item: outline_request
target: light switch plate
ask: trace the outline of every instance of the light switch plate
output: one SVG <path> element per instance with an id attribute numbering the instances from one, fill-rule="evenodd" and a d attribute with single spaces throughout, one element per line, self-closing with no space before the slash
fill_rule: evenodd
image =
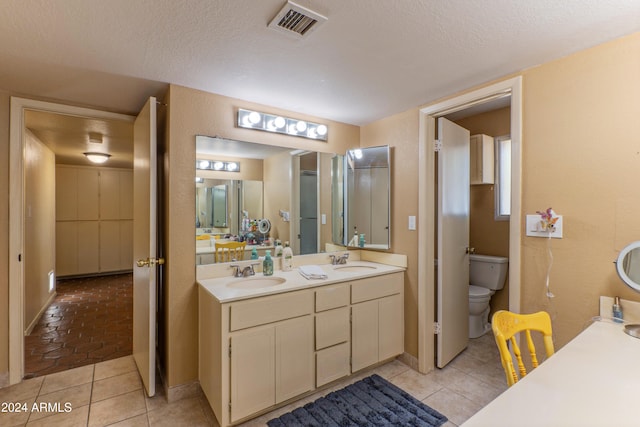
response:
<path id="1" fill-rule="evenodd" d="M 411 230 L 416 230 L 416 216 L 409 216 L 408 219 L 408 229 Z"/>
<path id="2" fill-rule="evenodd" d="M 526 236 L 537 237 L 541 237 L 548 238 L 550 233 L 541 229 L 541 216 L 537 214 L 532 215 L 526 215 Z M 551 233 L 550 238 L 563 238 L 563 219 L 562 215 L 555 215 L 558 219 L 555 225 L 555 230 Z"/>
<path id="3" fill-rule="evenodd" d="M 322 225 L 326 225 L 327 221 L 326 223 L 326 214 L 321 214 L 321 223 Z"/>

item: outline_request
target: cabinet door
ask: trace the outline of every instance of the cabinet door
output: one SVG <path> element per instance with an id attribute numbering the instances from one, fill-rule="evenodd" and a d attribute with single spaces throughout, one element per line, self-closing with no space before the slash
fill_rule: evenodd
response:
<path id="1" fill-rule="evenodd" d="M 78 233 L 77 248 L 78 265 L 77 274 L 96 273 L 100 271 L 99 266 L 99 248 L 97 243 L 99 240 L 99 221 L 77 221 Z"/>
<path id="2" fill-rule="evenodd" d="M 99 200 L 100 206 L 100 220 L 115 220 L 120 219 L 120 173 L 116 170 L 101 170 L 100 173 L 100 184 L 99 182 L 100 194 Z"/>
<path id="3" fill-rule="evenodd" d="M 351 371 L 354 372 L 376 363 L 378 360 L 378 301 L 374 300 L 357 304 L 352 306 L 352 364 Z"/>
<path id="4" fill-rule="evenodd" d="M 305 316 L 277 324 L 275 328 L 276 342 L 276 376 L 276 404 L 313 389 L 314 377 L 313 357 L 314 353 L 313 342 L 313 316 Z"/>
<path id="5" fill-rule="evenodd" d="M 100 237 L 99 241 L 100 259 L 100 271 L 102 272 L 117 271 L 121 269 L 120 256 L 120 221 L 100 221 Z"/>
<path id="6" fill-rule="evenodd" d="M 231 349 L 230 381 L 231 385 L 231 421 L 234 422 L 249 415 L 275 404 L 275 329 L 272 325 L 265 327 L 258 327 L 234 334 L 230 339 Z"/>
<path id="7" fill-rule="evenodd" d="M 119 206 L 120 204 L 120 219 L 133 219 L 133 172 L 129 170 L 119 171 L 120 177 L 119 183 L 120 187 L 119 193 L 120 201 Z"/>
<path id="8" fill-rule="evenodd" d="M 378 301 L 378 318 L 379 338 L 378 357 L 380 361 L 394 357 L 400 354 L 404 351 L 404 332 L 403 303 L 402 296 L 398 294 L 393 296 L 383 298 Z"/>
<path id="9" fill-rule="evenodd" d="M 99 181 L 98 170 L 78 168 L 77 173 L 77 199 L 78 207 L 77 220 L 99 220 Z"/>
<path id="10" fill-rule="evenodd" d="M 63 221 L 76 220 L 77 218 L 78 204 L 77 169 L 64 167 L 56 167 L 56 221 Z"/>
<path id="11" fill-rule="evenodd" d="M 78 268 L 78 229 L 77 222 L 73 221 L 58 221 L 56 224 L 56 276 L 63 276 L 77 274 Z"/>

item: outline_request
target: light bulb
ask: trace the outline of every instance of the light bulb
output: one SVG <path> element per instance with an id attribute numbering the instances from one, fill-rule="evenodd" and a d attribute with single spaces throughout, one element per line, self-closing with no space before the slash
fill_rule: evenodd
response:
<path id="1" fill-rule="evenodd" d="M 249 122 L 254 125 L 260 122 L 261 118 L 261 117 L 260 113 L 256 112 L 251 112 L 249 115 Z"/>
<path id="2" fill-rule="evenodd" d="M 236 170 L 238 166 L 237 163 L 233 162 L 229 162 L 227 165 L 227 171 L 231 171 L 231 172 Z"/>
<path id="3" fill-rule="evenodd" d="M 304 132 L 307 128 L 307 123 L 304 121 L 301 120 L 296 123 L 296 130 L 301 133 L 302 132 Z"/>
<path id="4" fill-rule="evenodd" d="M 276 117 L 274 121 L 274 125 L 279 129 L 282 128 L 286 125 L 286 122 L 284 118 L 279 116 L 277 117 Z"/>
<path id="5" fill-rule="evenodd" d="M 324 136 L 327 134 L 327 130 L 328 130 L 326 125 L 321 125 L 323 124 L 319 125 L 318 126 L 316 130 L 318 135 L 323 136 Z"/>
<path id="6" fill-rule="evenodd" d="M 210 162 L 207 160 L 201 160 L 199 163 L 199 169 L 208 169 L 210 165 Z"/>
<path id="7" fill-rule="evenodd" d="M 215 170 L 220 170 L 224 168 L 224 163 L 219 161 L 216 161 L 213 166 Z"/>

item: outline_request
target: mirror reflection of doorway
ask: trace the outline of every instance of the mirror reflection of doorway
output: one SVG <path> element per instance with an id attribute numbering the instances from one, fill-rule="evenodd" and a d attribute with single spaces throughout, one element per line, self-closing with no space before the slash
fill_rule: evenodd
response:
<path id="1" fill-rule="evenodd" d="M 318 190 L 317 153 L 308 153 L 300 156 L 299 195 L 300 228 L 299 234 L 300 254 L 318 253 Z"/>

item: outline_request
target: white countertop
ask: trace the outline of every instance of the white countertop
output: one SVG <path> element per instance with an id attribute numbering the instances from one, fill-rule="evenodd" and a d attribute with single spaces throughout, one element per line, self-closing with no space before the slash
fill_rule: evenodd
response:
<path id="1" fill-rule="evenodd" d="M 265 288 L 253 289 L 239 289 L 226 286 L 231 283 L 249 279 L 268 277 L 257 271 L 255 276 L 237 278 L 231 276 L 232 269 L 230 268 L 228 277 L 197 280 L 199 284 L 222 303 L 230 302 L 259 296 L 263 296 L 321 286 L 397 272 L 402 272 L 406 268 L 366 261 L 356 261 L 341 265 L 324 264 L 319 266 L 327 273 L 327 279 L 307 279 L 300 274 L 297 267 L 287 273 L 277 269 L 271 277 L 280 277 L 285 279 L 284 283 Z M 351 266 L 367 266 L 375 268 L 359 271 L 344 271 L 339 268 Z M 244 260 L 241 265 L 246 265 L 248 261 Z"/>
<path id="2" fill-rule="evenodd" d="M 552 356 L 464 423 L 463 427 L 536 426 L 570 427 L 609 426 L 625 427 L 640 425 L 640 409 L 637 396 L 640 392 L 640 339 L 632 337 L 623 332 L 623 325 L 605 320 L 594 323 Z"/>

